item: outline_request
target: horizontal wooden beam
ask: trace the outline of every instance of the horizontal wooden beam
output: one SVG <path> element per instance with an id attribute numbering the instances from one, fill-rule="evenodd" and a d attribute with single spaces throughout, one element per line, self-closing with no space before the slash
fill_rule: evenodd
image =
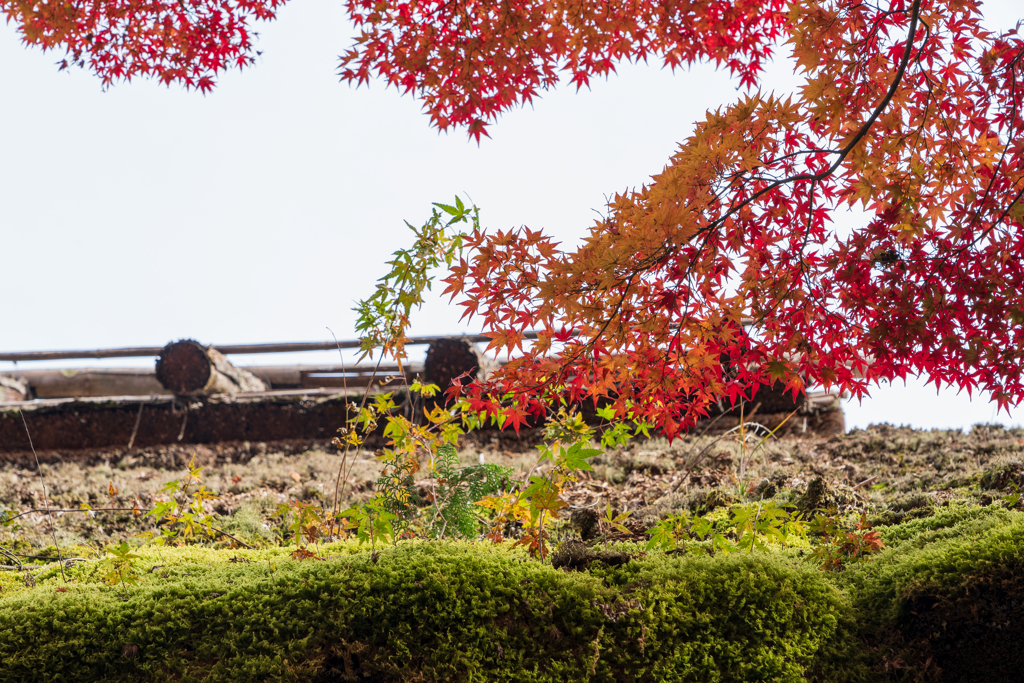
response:
<path id="1" fill-rule="evenodd" d="M 157 357 L 165 347 L 160 347 L 134 347 L 109 349 L 21 352 L 0 352 L 0 361 L 20 362 L 27 361 L 113 358 L 134 357 Z M 300 352 L 360 348 L 361 343 L 358 339 L 335 342 L 279 343 L 237 345 L 212 345 L 216 350 L 225 355 Z M 440 340 L 454 338 L 452 336 L 426 336 L 410 338 L 406 345 L 428 345 Z M 490 337 L 483 335 L 453 336 L 477 343 L 490 342 Z M 528 332 L 523 336 L 527 339 L 537 339 L 536 332 Z"/>
<path id="2" fill-rule="evenodd" d="M 105 404 L 158 405 L 172 404 L 177 400 L 174 396 L 166 394 L 90 397 L 68 397 L 41 399 L 32 401 L 0 401 L 0 413 L 6 410 L 14 409 L 31 411 L 56 406 L 78 404 L 107 405 Z M 267 398 L 289 398 L 330 399 L 348 396 L 358 399 L 365 393 L 374 394 L 383 391 L 392 391 L 392 388 L 372 386 L 368 391 L 366 387 L 350 389 L 347 393 L 341 389 L 325 387 L 240 393 L 233 396 L 215 397 L 206 402 L 216 404 L 260 401 Z"/>
<path id="3" fill-rule="evenodd" d="M 49 370 L 31 370 L 0 373 L 0 377 L 10 377 L 21 381 L 28 386 L 33 396 L 38 399 L 45 399 L 71 397 L 89 397 L 135 395 L 171 395 L 157 380 L 153 369 L 117 368 L 85 368 L 81 369 Z"/>
<path id="4" fill-rule="evenodd" d="M 14 371 L 0 372 L 0 379 L 8 379 L 26 386 L 35 399 L 83 398 L 88 397 L 172 395 L 157 381 L 153 368 L 81 368 Z M 326 365 L 240 366 L 268 384 L 271 390 L 290 390 L 323 388 L 342 389 L 364 388 L 372 384 L 393 387 L 403 384 L 398 378 L 411 380 L 424 372 L 422 362 L 403 365 L 404 376 L 396 364 Z"/>

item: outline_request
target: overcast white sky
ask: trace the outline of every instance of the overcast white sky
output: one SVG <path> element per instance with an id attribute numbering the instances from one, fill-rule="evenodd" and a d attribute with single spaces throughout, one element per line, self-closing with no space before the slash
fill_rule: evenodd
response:
<path id="1" fill-rule="evenodd" d="M 489 228 L 540 227 L 568 242 L 583 235 L 610 194 L 642 184 L 659 171 L 705 111 L 736 99 L 738 84 L 707 66 L 673 74 L 653 66 L 622 65 L 617 75 L 577 94 L 571 87 L 545 94 L 534 106 L 504 116 L 479 147 L 459 131 L 438 135 L 413 99 L 376 84 L 358 89 L 337 82 L 336 60 L 355 35 L 339 1 L 292 0 L 273 23 L 259 25 L 261 57 L 253 68 L 224 75 L 213 93 L 205 96 L 140 80 L 102 91 L 98 80 L 84 71 L 57 72 L 58 54 L 23 48 L 12 25 L 0 26 L 0 210 L 3 298 L 0 351 L 161 345 L 184 336 L 215 344 L 327 340 L 331 327 L 340 339 L 354 338 L 352 303 L 370 293 L 392 251 L 409 243 L 403 221 L 421 224 L 434 201 L 449 201 L 457 193 L 476 202 Z M 877 388 L 872 399 L 846 406 L 848 428 L 886 421 L 924 427 L 967 427 L 978 422 L 1019 423 L 985 401 L 917 385 Z M 456 307 L 437 297 L 414 318 L 413 335 L 475 332 L 478 326 L 461 324 Z M 336 353 L 236 357 L 240 364 L 337 361 Z M 985 3 L 993 28 L 1011 28 L 1024 13 L 1013 8 L 1014 0 Z M 780 61 L 765 80 L 765 90 L 792 91 L 798 82 Z M 146 359 L 83 363 L 112 366 L 152 363 Z"/>

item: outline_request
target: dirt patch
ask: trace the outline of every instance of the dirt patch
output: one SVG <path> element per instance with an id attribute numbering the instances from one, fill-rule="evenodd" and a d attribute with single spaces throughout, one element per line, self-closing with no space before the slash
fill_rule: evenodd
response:
<path id="1" fill-rule="evenodd" d="M 570 518 L 586 511 L 603 515 L 609 504 L 615 514 L 630 512 L 627 526 L 640 534 L 666 515 L 683 510 L 700 514 L 740 502 L 773 498 L 809 512 L 822 506 L 867 513 L 874 524 L 891 524 L 928 515 L 953 501 L 987 503 L 1008 493 L 1010 484 L 1020 481 L 1024 456 L 1024 431 L 981 425 L 967 434 L 956 431 L 926 431 L 880 425 L 825 439 L 794 437 L 763 440 L 755 435 L 691 436 L 670 443 L 663 439 L 638 440 L 627 447 L 609 450 L 591 459 L 592 468 L 564 490 L 563 528 L 555 540 L 580 536 Z M 380 469 L 371 449 L 349 454 L 351 473 L 339 487 L 340 453 L 324 439 L 265 442 L 237 441 L 224 443 L 40 452 L 42 480 L 29 453 L 7 458 L 0 469 L 0 506 L 21 511 L 43 507 L 43 481 L 50 505 L 57 508 L 150 506 L 167 482 L 182 478 L 191 458 L 202 467 L 207 488 L 220 494 L 209 503 L 228 528 L 255 542 L 278 539 L 284 528 L 272 517 L 277 504 L 291 499 L 333 503 L 336 486 L 344 491 L 342 506 L 371 497 Z M 525 478 L 537 464 L 538 430 L 473 434 L 461 443 L 460 459 L 465 466 L 483 461 L 513 468 L 513 478 Z M 94 514 L 58 513 L 52 523 L 60 544 L 92 540 L 102 543 L 131 537 L 148 523 L 127 511 Z M 22 517 L 17 535 L 22 548 L 52 546 L 50 518 L 40 512 Z M 3 544 L 14 539 L 9 530 L 0 530 Z"/>

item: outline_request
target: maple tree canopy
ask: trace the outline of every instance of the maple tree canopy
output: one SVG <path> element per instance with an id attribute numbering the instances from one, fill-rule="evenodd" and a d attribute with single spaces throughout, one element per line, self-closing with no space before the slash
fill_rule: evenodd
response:
<path id="1" fill-rule="evenodd" d="M 347 0 L 348 11 L 362 33 L 341 60 L 341 78 L 359 83 L 378 77 L 420 98 L 437 128 L 462 127 L 478 141 L 500 114 L 566 78 L 580 87 L 624 60 L 659 59 L 672 68 L 709 60 L 737 75 L 749 94 L 707 116 L 648 186 L 616 196 L 580 246 L 565 250 L 538 230 L 476 231 L 467 238 L 469 250 L 447 278 L 448 290 L 494 337 L 493 348 L 523 352 L 487 385 L 466 390 L 474 408 L 502 413 L 516 426 L 555 394 L 576 399 L 608 397 L 618 412 L 651 422 L 671 437 L 694 423 L 721 396 L 733 401 L 762 383 L 781 381 L 794 392 L 816 383 L 862 396 L 873 382 L 922 373 L 938 385 L 989 390 L 1003 408 L 1024 400 L 1024 133 L 1024 42 L 1016 30 L 997 35 L 981 28 L 982 4 L 975 0 L 893 0 L 876 4 L 850 0 L 504 0 Z M 206 91 L 220 70 L 252 63 L 251 21 L 272 18 L 281 0 L 49 0 L 0 0 L 28 43 L 67 51 L 65 63 L 90 67 L 107 83 L 143 74 Z M 774 97 L 755 90 L 766 58 L 790 52 L 806 82 L 793 97 Z M 868 210 L 864 225 L 840 230 L 833 219 L 856 205 Z M 523 342 L 527 329 L 542 331 L 537 342 Z"/>

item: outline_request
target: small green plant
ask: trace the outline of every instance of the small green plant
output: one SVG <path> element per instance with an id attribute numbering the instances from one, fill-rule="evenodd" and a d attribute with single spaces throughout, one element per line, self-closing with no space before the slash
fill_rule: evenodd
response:
<path id="1" fill-rule="evenodd" d="M 717 552 L 752 552 L 756 550 L 768 550 L 770 541 L 786 547 L 795 538 L 807 538 L 808 525 L 798 513 L 769 500 L 733 507 L 727 517 L 713 520 L 703 516 L 691 516 L 685 512 L 668 516 L 648 531 L 650 537 L 647 547 L 686 552 L 686 541 L 691 540 L 709 543 L 705 547 L 708 553 L 713 555 Z"/>
<path id="2" fill-rule="evenodd" d="M 393 414 L 397 408 L 389 392 L 376 396 L 370 404 L 359 409 L 354 428 L 346 434 L 344 440 L 336 440 L 336 444 L 347 448 L 361 445 L 366 434 L 375 429 L 380 419 L 387 420 L 382 433 L 387 445 L 377 452 L 377 460 L 383 464 L 383 470 L 375 485 L 376 494 L 371 501 L 373 508 L 382 512 L 393 527 L 387 535 L 396 539 L 409 531 L 410 526 L 420 513 L 414 497 L 415 475 L 425 460 L 431 477 L 443 479 L 435 488 L 435 512 L 448 503 L 464 506 L 463 495 L 473 495 L 474 491 L 488 490 L 485 482 L 500 479 L 497 472 L 486 469 L 459 474 L 453 471 L 451 464 L 444 464 L 445 472 L 439 474 L 440 450 L 453 454 L 458 438 L 464 431 L 460 423 L 463 416 L 456 410 L 448 410 L 439 405 L 423 410 L 424 424 L 417 424 L 404 416 Z M 431 396 L 438 390 L 435 385 L 424 385 L 417 382 L 410 387 L 411 392 Z M 440 528 L 429 522 L 428 527 L 434 532 L 447 527 L 443 513 Z M 344 523 L 345 528 L 362 528 L 365 523 Z M 338 514 L 339 518 L 346 519 L 357 506 Z M 364 512 L 360 514 L 378 518 L 377 512 Z M 457 527 L 460 532 L 468 526 L 463 520 Z"/>
<path id="3" fill-rule="evenodd" d="M 424 292 L 430 290 L 434 279 L 429 272 L 441 266 L 450 267 L 461 251 L 465 235 L 453 228 L 459 223 L 469 223 L 475 230 L 480 228 L 479 209 L 472 205 L 468 207 L 456 196 L 454 206 L 435 202 L 430 218 L 419 228 L 406 224 L 416 237 L 412 247 L 395 251 L 393 260 L 388 263 L 393 269 L 378 281 L 375 292 L 368 298 L 359 302 L 354 310 L 357 314 L 356 330 L 360 333 L 362 357 L 371 356 L 374 350 L 381 349 L 382 354 L 392 355 L 401 364 L 405 357 L 406 333 L 412 308 L 421 306 L 424 300 Z"/>
<path id="4" fill-rule="evenodd" d="M 590 469 L 585 460 L 599 451 L 582 447 L 593 432 L 578 413 L 566 410 L 566 402 L 560 399 L 558 413 L 548 416 L 547 441 L 535 471 L 520 491 L 495 497 L 504 474 L 491 466 L 458 469 L 454 451 L 459 435 L 482 425 L 488 416 L 475 410 L 470 402 L 459 398 L 461 383 L 444 389 L 452 408 L 436 405 L 423 411 L 426 424 L 417 424 L 396 412 L 390 393 L 378 396 L 368 405 L 365 397 L 353 420 L 347 422 L 335 444 L 346 451 L 339 471 L 335 510 L 340 504 L 343 475 L 348 449 L 359 446 L 383 418 L 386 447 L 376 455 L 384 467 L 371 501 L 335 514 L 362 539 L 398 538 L 407 533 L 419 514 L 414 495 L 414 476 L 425 460 L 432 480 L 433 516 L 424 525 L 426 533 L 435 537 L 475 535 L 478 525 L 471 504 L 477 502 L 494 513 L 489 538 L 501 537 L 498 527 L 511 522 L 522 526 L 520 542 L 542 559 L 546 556 L 547 528 L 563 503 L 559 498 L 562 488 L 580 469 Z M 456 198 L 454 205 L 437 203 L 429 220 L 419 229 L 409 226 L 417 237 L 412 248 L 395 252 L 390 272 L 379 281 L 373 295 L 356 306 L 363 358 L 376 350 L 395 359 L 401 369 L 405 356 L 406 332 L 412 310 L 422 305 L 424 292 L 432 286 L 431 270 L 443 265 L 450 267 L 460 253 L 465 235 L 454 230 L 456 224 L 467 223 L 476 232 L 480 227 L 478 210 Z M 513 426 L 516 430 L 528 418 L 524 410 L 512 412 L 511 422 L 505 413 L 489 415 L 498 427 Z M 432 397 L 443 388 L 413 382 L 409 393 Z M 502 399 L 516 406 L 517 398 L 510 395 Z M 646 430 L 647 426 L 638 423 L 635 428 Z"/>
<path id="5" fill-rule="evenodd" d="M 431 272 L 442 266 L 449 268 L 460 254 L 465 237 L 455 226 L 464 222 L 476 230 L 480 229 L 479 210 L 456 196 L 454 205 L 435 203 L 430 217 L 419 229 L 407 223 L 416 238 L 411 248 L 395 251 L 390 272 L 379 280 L 373 294 L 356 305 L 357 322 L 355 326 L 361 341 L 361 359 L 379 350 L 382 358 L 389 355 L 397 362 L 400 374 L 407 357 L 405 349 L 412 310 L 422 306 L 425 292 L 431 289 L 434 279 Z M 368 407 L 366 393 L 353 421 L 348 416 L 334 444 L 344 450 L 335 488 L 333 521 L 346 519 L 346 515 L 339 512 L 344 491 L 345 471 L 349 450 L 362 444 L 366 434 L 375 430 L 380 419 L 387 419 L 384 436 L 392 441 L 389 446 L 378 453 L 378 459 L 386 465 L 378 486 L 378 507 L 391 514 L 400 534 L 415 514 L 410 504 L 412 477 L 425 457 L 431 460 L 442 442 L 454 444 L 463 427 L 473 428 L 477 422 L 477 415 L 459 411 L 451 413 L 439 407 L 426 415 L 429 425 L 424 429 L 407 418 L 393 414 L 395 407 L 390 394 L 377 397 Z M 418 394 L 425 398 L 433 397 L 441 388 L 416 381 L 409 387 L 410 395 Z"/>
<path id="6" fill-rule="evenodd" d="M 622 523 L 633 513 L 629 511 L 615 515 L 613 512 L 610 502 L 607 502 L 604 518 L 599 520 L 603 536 L 603 541 L 607 551 L 608 543 L 608 533 L 611 531 L 618 531 L 622 533 L 630 533 L 630 529 Z"/>
<path id="7" fill-rule="evenodd" d="M 118 545 L 107 548 L 108 556 L 99 563 L 102 581 L 111 586 L 120 586 L 122 590 L 121 598 L 126 598 L 128 593 L 128 586 L 137 584 L 140 578 L 134 569 L 133 560 L 140 559 L 138 555 L 131 552 L 131 547 L 124 540 Z"/>
<path id="8" fill-rule="evenodd" d="M 1021 500 L 1021 492 L 1019 487 L 1016 482 L 1008 482 L 1009 493 L 1007 495 L 1000 498 L 1007 508 L 1015 508 Z"/>
<path id="9" fill-rule="evenodd" d="M 439 448 L 436 460 L 436 485 L 434 493 L 434 514 L 427 526 L 428 533 L 435 538 L 444 538 L 446 534 L 470 539 L 479 535 L 480 523 L 474 503 L 498 493 L 504 488 L 512 472 L 511 468 L 486 463 L 460 468 L 456 448 L 449 443 Z"/>
<path id="10" fill-rule="evenodd" d="M 16 521 L 19 516 L 18 511 L 0 504 L 0 529 L 3 529 L 13 537 L 17 532 L 21 530 L 21 526 Z"/>
<path id="11" fill-rule="evenodd" d="M 808 530 L 817 537 L 817 544 L 808 559 L 826 571 L 837 571 L 843 569 L 847 562 L 865 560 L 882 551 L 885 547 L 878 531 L 871 529 L 864 513 L 852 529 L 844 527 L 838 513 L 834 510 L 819 510 L 819 513 L 809 525 Z"/>
<path id="12" fill-rule="evenodd" d="M 287 529 L 291 531 L 297 548 L 291 553 L 292 559 L 320 559 L 318 553 L 312 552 L 307 548 L 307 544 L 315 544 L 323 536 L 329 534 L 329 530 L 323 519 L 323 510 L 320 505 L 306 501 L 291 501 L 277 505 L 275 516 L 283 517 Z"/>
<path id="13" fill-rule="evenodd" d="M 544 561 L 547 555 L 550 536 L 548 528 L 557 517 L 558 510 L 566 505 L 560 497 L 565 484 L 576 480 L 579 472 L 593 469 L 587 460 L 602 451 L 589 446 L 590 428 L 577 413 L 561 409 L 550 418 L 545 435 L 554 442 L 538 446 L 540 453 L 538 461 L 519 490 L 486 497 L 476 503 L 492 512 L 491 527 L 486 537 L 496 542 L 504 539 L 503 529 L 516 525 L 520 526 L 520 537 L 515 544 L 525 546 L 533 556 Z"/>
<path id="14" fill-rule="evenodd" d="M 688 540 L 693 540 L 701 542 L 710 541 L 707 552 L 712 555 L 716 552 L 727 552 L 735 547 L 728 538 L 728 520 L 710 520 L 702 516 L 691 516 L 686 511 L 666 517 L 648 531 L 650 538 L 647 544 L 648 549 L 658 548 L 668 551 L 686 553 Z"/>
<path id="15" fill-rule="evenodd" d="M 146 515 L 155 517 L 160 525 L 159 536 L 150 531 L 142 535 L 158 544 L 166 545 L 211 538 L 222 531 L 213 526 L 213 516 L 206 511 L 206 500 L 218 497 L 217 493 L 207 490 L 202 481 L 202 467 L 196 467 L 194 455 L 188 464 L 188 473 L 184 481 L 174 480 L 166 484 L 160 491 L 168 495 L 168 500 L 158 502 Z"/>
<path id="16" fill-rule="evenodd" d="M 528 500 L 529 519 L 519 543 L 527 546 L 531 553 L 544 561 L 547 554 L 547 542 L 549 538 L 547 527 L 556 517 L 559 509 L 565 506 L 561 493 L 566 483 L 577 480 L 578 472 L 594 469 L 586 460 L 602 452 L 589 446 L 589 442 L 584 440 L 589 436 L 589 432 L 577 430 L 577 426 L 581 423 L 578 414 L 568 414 L 560 411 L 547 430 L 549 435 L 554 435 L 556 439 L 552 444 L 539 446 L 541 453 L 537 466 L 546 467 L 541 475 L 530 476 L 521 495 Z M 567 446 L 559 439 L 568 437 L 576 440 Z"/>
<path id="17" fill-rule="evenodd" d="M 397 517 L 394 513 L 388 512 L 379 500 L 375 498 L 365 503 L 353 506 L 344 511 L 341 515 L 346 519 L 345 528 L 354 530 L 360 544 L 370 542 L 371 552 L 376 556 L 376 542 L 396 541 L 394 522 Z"/>
<path id="18" fill-rule="evenodd" d="M 736 536 L 736 550 L 751 552 L 755 549 L 768 550 L 767 541 L 773 541 L 783 546 L 787 545 L 793 537 L 806 538 L 808 526 L 796 512 L 779 506 L 770 500 L 738 507 L 732 513 L 730 524 Z"/>

